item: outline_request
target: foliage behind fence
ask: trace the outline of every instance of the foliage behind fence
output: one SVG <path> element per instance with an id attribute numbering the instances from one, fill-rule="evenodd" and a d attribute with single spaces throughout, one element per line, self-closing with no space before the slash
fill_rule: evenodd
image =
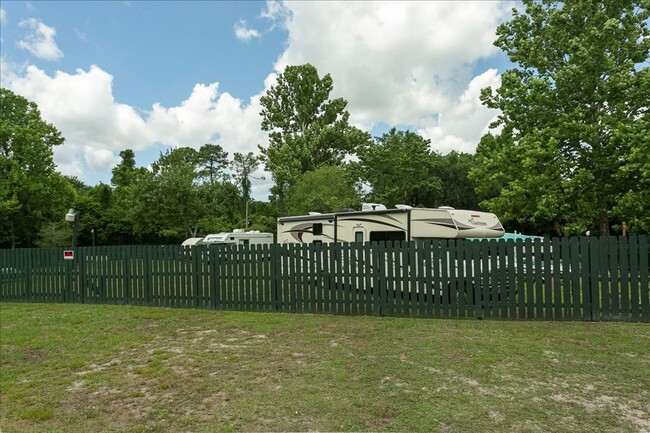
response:
<path id="1" fill-rule="evenodd" d="M 462 240 L 367 244 L 228 246 L 136 246 L 76 248 L 73 260 L 65 260 L 62 249 L 0 250 L 0 301 L 102 303 L 254 311 L 271 311 L 435 317 L 465 317 L 534 320 L 601 320 L 650 322 L 648 236 L 615 238 L 565 238 L 540 241 Z"/>

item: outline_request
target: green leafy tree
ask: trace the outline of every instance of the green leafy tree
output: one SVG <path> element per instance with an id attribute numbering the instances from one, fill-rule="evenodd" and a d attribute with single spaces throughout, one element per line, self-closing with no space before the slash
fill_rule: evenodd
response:
<path id="1" fill-rule="evenodd" d="M 229 166 L 228 157 L 228 153 L 224 151 L 220 145 L 210 144 L 204 144 L 199 150 L 196 156 L 197 163 L 199 171 L 198 172 L 199 177 L 206 179 L 211 183 L 227 180 L 228 176 L 226 170 Z"/>
<path id="2" fill-rule="evenodd" d="M 130 149 L 126 149 L 120 152 L 121 162 L 113 168 L 111 182 L 116 188 L 127 186 L 133 183 L 135 177 L 137 172 L 134 152 Z"/>
<path id="3" fill-rule="evenodd" d="M 159 160 L 153 163 L 151 176 L 140 178 L 135 193 L 137 200 L 134 224 L 134 229 L 143 236 L 151 238 L 153 235 L 156 242 L 178 242 L 185 238 L 195 236 L 198 230 L 198 222 L 202 213 L 203 203 L 200 199 L 198 184 L 197 165 L 197 151 L 186 146 L 168 151 L 160 156 Z"/>
<path id="4" fill-rule="evenodd" d="M 272 173 L 275 185 L 271 191 L 281 207 L 289 186 L 293 185 L 302 174 L 323 166 L 340 165 L 346 155 L 353 154 L 358 146 L 368 141 L 370 137 L 367 133 L 349 125 L 349 114 L 346 110 L 347 102 L 343 98 L 329 99 L 333 86 L 333 81 L 329 73 L 320 78 L 315 67 L 309 64 L 288 67 L 279 75 L 277 81 L 260 100 L 262 107 L 262 130 L 269 132 L 269 148 L 260 147 L 261 155 L 268 171 Z"/>
<path id="5" fill-rule="evenodd" d="M 430 141 L 410 131 L 398 131 L 394 128 L 388 132 L 359 148 L 358 152 L 359 162 L 354 164 L 352 169 L 360 180 L 371 188 L 368 199 L 390 206 L 401 204 L 432 206 L 439 202 L 442 195 L 442 183 L 438 175 L 438 168 L 440 164 L 440 156 L 430 150 Z"/>
<path id="6" fill-rule="evenodd" d="M 231 166 L 234 172 L 234 178 L 235 182 L 239 187 L 245 200 L 250 200 L 251 184 L 251 176 L 259 166 L 260 158 L 256 156 L 251 152 L 245 155 L 235 152 L 233 155 L 233 159 Z"/>
<path id="7" fill-rule="evenodd" d="M 80 217 L 78 239 L 78 245 L 83 246 L 98 245 L 108 245 L 113 244 L 113 234 L 111 231 L 111 217 L 113 213 L 114 197 L 114 193 L 112 188 L 105 184 L 101 183 L 93 187 L 88 187 L 84 193 L 77 196 L 74 209 L 80 213 Z M 127 237 L 132 236 L 131 230 L 127 229 L 131 226 L 130 222 L 125 222 L 122 231 L 127 231 Z M 127 241 L 118 243 L 122 244 L 132 242 Z"/>
<path id="8" fill-rule="evenodd" d="M 311 211 L 324 213 L 337 211 L 347 208 L 359 209 L 360 199 L 356 192 L 354 187 L 348 180 L 346 174 L 342 168 L 329 166 L 331 167 L 322 167 L 304 174 L 299 179 L 290 189 L 287 198 L 287 207 L 290 215 L 304 215 Z"/>
<path id="9" fill-rule="evenodd" d="M 136 212 L 141 208 L 141 198 L 139 194 L 142 182 L 149 184 L 152 174 L 145 168 L 136 166 L 135 153 L 130 149 L 126 149 L 120 152 L 121 162 L 116 165 L 112 171 L 111 183 L 114 187 L 109 198 L 107 190 L 98 191 L 102 198 L 94 196 L 93 201 L 98 201 L 106 207 L 97 223 L 100 227 L 90 227 L 96 231 L 96 240 L 98 245 L 124 245 L 153 242 L 149 230 L 142 232 L 135 229 L 137 219 Z M 83 211 L 81 219 L 84 224 L 88 213 Z"/>
<path id="10" fill-rule="evenodd" d="M 469 174 L 475 163 L 475 155 L 453 151 L 441 157 L 437 172 L 442 184 L 441 189 L 441 197 L 438 202 L 441 205 L 449 206 L 459 209 L 479 209 L 479 199 L 475 191 L 475 186 L 473 181 L 469 179 Z"/>
<path id="11" fill-rule="evenodd" d="M 70 247 L 72 240 L 72 231 L 70 225 L 64 221 L 59 221 L 57 222 L 51 222 L 43 224 L 38 234 L 38 238 L 35 243 L 39 248 L 49 248 Z"/>
<path id="12" fill-rule="evenodd" d="M 4 88 L 0 88 L 0 246 L 15 247 L 26 247 L 33 246 L 38 238 L 38 232 L 45 223 L 63 220 L 66 211 L 74 199 L 74 191 L 70 183 L 57 172 L 53 160 L 53 147 L 63 144 L 64 139 L 56 128 L 42 119 L 36 104 Z"/>
<path id="13" fill-rule="evenodd" d="M 525 12 L 513 11 L 513 20 L 498 26 L 495 45 L 505 51 L 516 66 L 502 75 L 501 87 L 495 91 L 489 88 L 482 91 L 482 101 L 489 107 L 501 110 L 501 115 L 493 125 L 503 128 L 498 136 L 484 138 L 477 150 L 477 168 L 471 173 L 480 194 L 498 193 L 483 203 L 505 221 L 551 227 L 559 235 L 591 230 L 607 236 L 612 217 L 625 218 L 625 211 L 633 214 L 631 230 L 643 230 L 641 215 L 650 213 L 650 206 L 642 180 L 647 178 L 647 158 L 638 155 L 650 149 L 650 120 L 649 116 L 650 84 L 648 61 L 650 34 L 648 30 L 649 1 L 568 2 L 524 0 Z"/>

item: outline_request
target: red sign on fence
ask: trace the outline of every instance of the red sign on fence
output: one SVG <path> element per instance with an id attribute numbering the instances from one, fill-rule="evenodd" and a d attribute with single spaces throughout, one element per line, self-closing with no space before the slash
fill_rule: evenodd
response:
<path id="1" fill-rule="evenodd" d="M 64 250 L 63 252 L 63 256 L 64 260 L 74 260 L 74 251 L 72 250 Z"/>

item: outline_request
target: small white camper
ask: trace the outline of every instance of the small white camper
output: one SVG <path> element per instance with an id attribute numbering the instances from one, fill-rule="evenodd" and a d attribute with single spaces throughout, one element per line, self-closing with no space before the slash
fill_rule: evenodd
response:
<path id="1" fill-rule="evenodd" d="M 215 234 L 209 234 L 199 243 L 204 245 L 219 244 L 242 245 L 255 245 L 272 244 L 274 239 L 272 233 L 261 232 L 256 230 L 247 232 L 242 229 L 236 229 L 232 232 L 223 232 Z"/>
<path id="2" fill-rule="evenodd" d="M 434 208 L 415 208 L 405 205 L 399 205 L 394 209 L 387 209 L 384 205 L 364 203 L 361 211 L 346 211 L 325 214 L 313 213 L 309 215 L 277 218 L 278 243 L 313 243 L 401 241 L 422 240 L 444 238 L 448 239 L 463 238 L 498 238 L 504 236 L 505 230 L 495 214 L 470 210 L 458 210 L 448 207 Z"/>
<path id="3" fill-rule="evenodd" d="M 203 240 L 203 238 L 199 237 L 191 237 L 182 242 L 181 246 L 185 247 L 188 246 L 193 246 L 197 244 Z"/>

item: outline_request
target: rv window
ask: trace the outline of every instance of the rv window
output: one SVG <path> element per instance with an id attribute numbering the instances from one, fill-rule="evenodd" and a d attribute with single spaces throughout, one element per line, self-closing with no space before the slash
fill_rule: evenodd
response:
<path id="1" fill-rule="evenodd" d="M 355 233 L 355 242 L 362 243 L 364 240 L 364 233 L 360 231 L 356 232 Z"/>
<path id="2" fill-rule="evenodd" d="M 243 246 L 244 245 L 249 245 L 249 239 L 242 239 Z"/>
<path id="3" fill-rule="evenodd" d="M 315 223 L 317 224 L 313 224 L 313 235 L 322 235 L 323 233 L 323 224 L 321 223 Z"/>
<path id="4" fill-rule="evenodd" d="M 376 242 L 397 241 L 402 241 L 406 240 L 404 231 L 374 231 L 370 233 L 370 242 Z"/>

